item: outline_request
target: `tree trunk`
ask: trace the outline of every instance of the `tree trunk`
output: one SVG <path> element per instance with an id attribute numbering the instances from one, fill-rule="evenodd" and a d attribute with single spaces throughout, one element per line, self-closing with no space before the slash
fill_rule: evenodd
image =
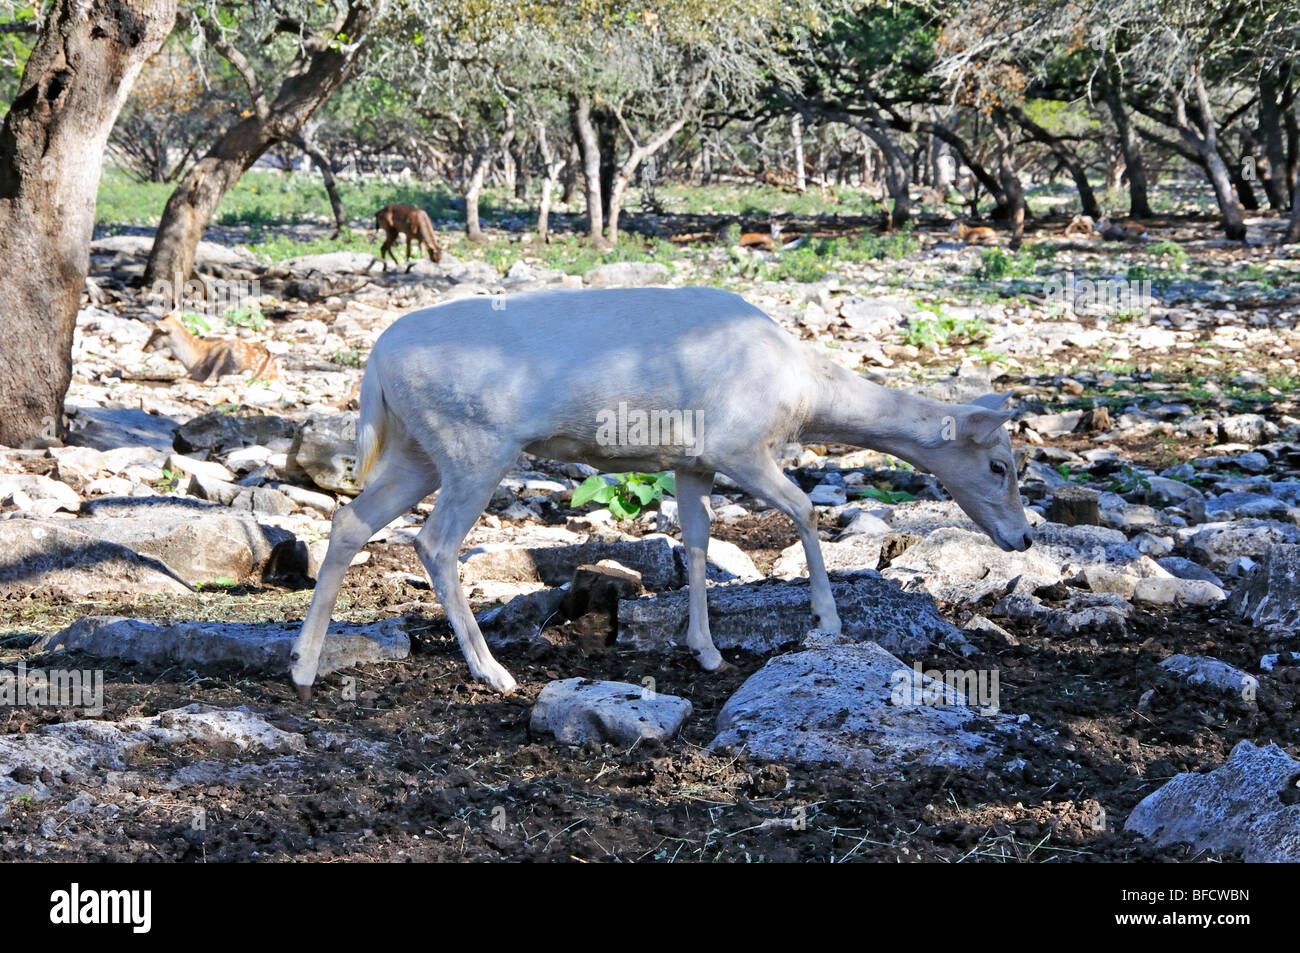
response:
<path id="1" fill-rule="evenodd" d="M 530 183 L 530 175 L 527 154 L 527 136 L 521 135 L 515 137 L 510 146 L 510 153 L 515 172 L 514 195 L 517 200 L 526 200 Z"/>
<path id="2" fill-rule="evenodd" d="M 803 136 L 803 118 L 801 114 L 795 113 L 791 121 L 792 126 L 791 131 L 793 143 L 793 155 L 796 180 L 795 185 L 797 190 L 801 193 L 805 192 L 807 188 L 806 167 Z"/>
<path id="3" fill-rule="evenodd" d="M 1225 234 L 1231 240 L 1245 240 L 1246 234 L 1243 210 L 1233 186 L 1230 174 L 1218 152 L 1217 129 L 1206 89 L 1199 69 L 1193 69 L 1193 76 L 1201 128 L 1194 127 L 1188 115 L 1186 104 L 1180 93 L 1174 93 L 1173 98 L 1175 127 L 1184 141 L 1200 158 L 1215 193 Z"/>
<path id="4" fill-rule="evenodd" d="M 1300 243 L 1300 182 L 1297 182 L 1292 198 L 1291 210 L 1289 222 L 1283 241 L 1289 244 Z"/>
<path id="5" fill-rule="evenodd" d="M 629 156 L 615 174 L 608 199 L 609 209 L 607 232 L 611 244 L 618 243 L 619 219 L 624 193 L 643 162 L 663 149 L 686 124 L 695 106 L 702 98 L 707 88 L 707 80 L 700 80 L 690 91 L 683 105 L 683 112 L 670 124 L 654 133 L 644 144 L 638 143 L 632 134 L 632 130 L 620 113 L 615 112 L 615 117 L 631 145 Z"/>
<path id="6" fill-rule="evenodd" d="M 108 136 L 144 62 L 160 48 L 176 20 L 176 0 L 58 0 L 47 14 L 22 75 L 17 94 L 0 129 L 0 257 L 8 271 L 0 287 L 0 445 L 13 446 L 58 439 L 66 432 L 62 416 L 63 400 L 73 373 L 71 358 L 76 315 L 89 266 L 88 247 L 93 231 L 96 196 Z"/>
<path id="7" fill-rule="evenodd" d="M 1219 152 L 1220 158 L 1228 172 L 1232 185 L 1244 209 L 1248 211 L 1257 211 L 1261 208 L 1251 180 L 1247 176 L 1242 164 L 1238 162 L 1233 162 L 1230 156 L 1224 154 L 1224 147 L 1220 144 Z M 1253 160 L 1255 151 L 1254 144 L 1250 139 L 1243 137 L 1242 146 L 1243 162 L 1245 157 L 1250 156 Z"/>
<path id="8" fill-rule="evenodd" d="M 601 187 L 601 159 L 600 148 L 592 119 L 590 102 L 585 96 L 573 95 L 571 102 L 571 119 L 576 143 L 580 153 L 586 200 L 588 238 L 595 248 L 604 248 L 607 244 L 604 235 Z"/>
<path id="9" fill-rule="evenodd" d="M 192 273 L 198 242 L 226 192 L 254 162 L 270 148 L 292 137 L 349 76 L 360 53 L 375 12 L 375 0 L 350 0 L 345 18 L 337 29 L 331 27 L 308 41 L 294 63 L 272 102 L 266 103 L 251 89 L 254 111 L 231 127 L 178 185 L 166 204 L 146 267 L 145 280 L 148 285 L 161 280 L 183 283 Z M 337 36 L 347 36 L 347 43 L 338 42 Z"/>
<path id="10" fill-rule="evenodd" d="M 618 131 L 617 122 L 611 110 L 606 107 L 593 110 L 593 117 L 598 138 L 599 160 L 599 178 L 602 218 L 605 223 L 609 222 L 611 214 L 610 203 L 614 182 L 617 172 L 617 153 Z"/>
<path id="11" fill-rule="evenodd" d="M 336 226 L 331 238 L 337 238 L 346 226 L 346 215 L 329 160 L 316 144 L 313 132 L 305 126 L 292 140 L 313 162 L 321 172 L 322 181 L 330 203 Z"/>
<path id="12" fill-rule="evenodd" d="M 1013 228 L 1009 247 L 1016 250 L 1022 245 L 1026 208 L 1026 201 L 1012 155 L 1012 141 L 1010 132 L 1000 118 L 992 125 L 998 142 L 997 163 L 997 174 L 999 183 L 1008 201 L 1009 213 L 1008 220 Z"/>
<path id="13" fill-rule="evenodd" d="M 1130 202 L 1129 215 L 1135 218 L 1149 218 L 1153 216 L 1149 202 L 1147 180 L 1139 145 L 1132 130 L 1116 77 L 1112 74 L 1105 82 L 1105 98 L 1117 130 L 1120 147 L 1124 160 L 1129 183 Z"/>
<path id="14" fill-rule="evenodd" d="M 1013 107 L 1008 111 L 1018 124 L 1035 139 L 1047 145 L 1057 159 L 1069 172 L 1075 184 L 1079 197 L 1082 214 L 1098 219 L 1103 218 L 1103 213 L 1089 182 L 1086 169 L 1080 158 L 1059 139 L 1037 124 L 1020 107 Z"/>
<path id="15" fill-rule="evenodd" d="M 538 150 L 544 165 L 544 173 L 538 210 L 537 233 L 539 243 L 546 244 L 549 240 L 549 217 L 553 192 L 562 171 L 569 164 L 566 158 L 555 156 L 550 146 L 544 122 L 538 122 L 537 127 Z"/>
<path id="16" fill-rule="evenodd" d="M 567 162 L 562 173 L 561 183 L 562 187 L 561 202 L 567 205 L 571 203 L 576 186 L 578 170 L 582 164 L 578 143 L 575 141 L 570 143 Z"/>
<path id="17" fill-rule="evenodd" d="M 487 170 L 493 156 L 489 149 L 483 149 L 476 156 L 470 173 L 467 179 L 467 187 L 464 194 L 466 231 L 467 238 L 472 242 L 481 243 L 487 240 L 481 229 L 479 205 L 482 190 Z"/>
<path id="18" fill-rule="evenodd" d="M 1259 85 L 1260 100 L 1259 113 L 1259 134 L 1262 141 L 1263 160 L 1259 168 L 1260 177 L 1270 205 L 1275 211 L 1283 211 L 1289 206 L 1290 193 L 1286 179 L 1287 166 L 1284 139 L 1284 123 L 1282 115 L 1281 92 L 1276 74 L 1270 69 L 1261 74 Z"/>

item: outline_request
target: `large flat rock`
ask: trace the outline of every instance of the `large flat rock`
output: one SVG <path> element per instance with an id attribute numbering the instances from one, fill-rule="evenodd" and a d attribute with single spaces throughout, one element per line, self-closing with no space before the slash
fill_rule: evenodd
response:
<path id="1" fill-rule="evenodd" d="M 896 653 L 921 654 L 939 644 L 960 651 L 967 643 L 963 635 L 940 615 L 931 596 L 905 592 L 873 571 L 832 577 L 832 588 L 844 635 L 856 641 L 873 641 Z M 742 648 L 757 652 L 770 652 L 803 639 L 811 624 L 810 585 L 805 581 L 711 586 L 708 593 L 710 630 L 718 648 Z M 619 641 L 646 650 L 683 643 L 688 623 L 688 589 L 620 602 L 618 617 Z"/>
<path id="2" fill-rule="evenodd" d="M 877 774 L 918 767 L 978 768 L 1005 756 L 1001 735 L 1016 730 L 1012 718 L 1002 715 L 981 716 L 961 692 L 917 672 L 873 642 L 820 644 L 811 639 L 811 648 L 775 657 L 745 682 L 719 713 L 713 747 L 746 748 L 750 754 L 762 759 L 848 765 Z"/>
<path id="3" fill-rule="evenodd" d="M 290 654 L 301 625 L 200 622 L 160 623 L 120 617 L 100 616 L 84 618 L 39 643 L 40 650 L 80 652 L 100 658 L 117 658 L 154 666 L 180 664 L 197 670 L 232 665 L 260 674 L 279 677 L 288 672 Z M 319 671 L 324 674 L 370 662 L 407 658 L 411 642 L 401 619 L 390 619 L 368 625 L 332 624 L 324 642 Z"/>
<path id="4" fill-rule="evenodd" d="M 1233 592 L 1227 604 L 1229 611 L 1257 625 L 1273 624 L 1292 629 L 1300 628 L 1300 545 L 1279 544 L 1267 547 L 1262 559 L 1249 575 Z"/>
<path id="5" fill-rule="evenodd" d="M 184 498 L 156 497 L 142 500 L 134 498 L 105 498 L 85 504 L 82 510 L 90 514 L 71 524 L 80 532 L 129 548 L 142 555 L 156 558 L 189 583 L 196 584 L 222 579 L 241 581 L 262 573 L 278 547 L 292 547 L 296 540 L 292 532 L 258 523 L 247 514 L 226 507 Z"/>
<path id="6" fill-rule="evenodd" d="M 191 591 L 185 581 L 159 559 L 137 553 L 133 548 L 81 531 L 77 521 L 63 520 L 9 519 L 0 522 L 0 597 L 35 593 L 50 594 L 73 600 L 98 598 L 129 593 L 136 595 L 177 594 Z"/>
<path id="7" fill-rule="evenodd" d="M 150 756 L 185 745 L 191 758 L 194 750 L 219 756 L 265 753 L 298 754 L 307 750 L 304 735 L 282 730 L 270 724 L 264 717 L 243 707 L 226 709 L 194 704 L 149 716 L 116 721 L 85 719 L 47 726 L 22 734 L 0 736 L 0 815 L 11 799 L 24 796 L 39 801 L 53 796 L 55 787 L 94 787 L 102 783 L 105 772 L 122 772 Z"/>
<path id="8" fill-rule="evenodd" d="M 692 711 L 692 704 L 684 698 L 645 690 L 640 686 L 619 682 L 572 678 L 549 683 L 540 692 L 531 715 L 530 730 L 535 733 L 549 734 L 566 743 L 579 744 L 587 741 L 610 742 L 625 746 L 648 740 L 665 740 L 675 735 Z"/>
<path id="9" fill-rule="evenodd" d="M 1142 834 L 1160 847 L 1183 842 L 1201 850 L 1238 851 L 1246 862 L 1300 862 L 1300 801 L 1296 798 L 1300 764 L 1273 743 L 1260 748 L 1245 739 L 1235 746 L 1225 764 L 1206 774 L 1181 773 L 1138 804 L 1129 817 L 1124 829 Z"/>

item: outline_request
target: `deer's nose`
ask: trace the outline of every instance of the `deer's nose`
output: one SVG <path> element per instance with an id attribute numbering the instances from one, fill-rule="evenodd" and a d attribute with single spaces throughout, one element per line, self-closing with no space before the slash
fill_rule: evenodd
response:
<path id="1" fill-rule="evenodd" d="M 1034 539 L 1034 534 L 1032 530 L 1026 530 L 1023 535 L 1023 545 L 1022 550 L 1026 550 L 1032 546 Z"/>

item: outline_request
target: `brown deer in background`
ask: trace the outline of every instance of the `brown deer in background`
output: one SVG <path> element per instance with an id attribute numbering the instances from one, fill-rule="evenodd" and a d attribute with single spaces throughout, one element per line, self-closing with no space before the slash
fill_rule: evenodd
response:
<path id="1" fill-rule="evenodd" d="M 240 373 L 245 370 L 251 370 L 253 379 L 270 380 L 278 379 L 278 367 L 268 349 L 260 344 L 238 340 L 204 340 L 192 334 L 175 315 L 171 314 L 157 321 L 143 350 L 166 349 L 186 368 L 187 376 L 196 381 L 207 382 L 223 375 Z"/>
<path id="2" fill-rule="evenodd" d="M 959 220 L 949 229 L 950 233 L 957 235 L 959 239 L 969 245 L 974 244 L 995 244 L 997 240 L 997 234 L 992 228 L 981 226 L 972 227 Z"/>
<path id="3" fill-rule="evenodd" d="M 430 218 L 423 210 L 400 204 L 384 206 L 376 215 L 376 230 L 384 230 L 386 237 L 381 249 L 380 260 L 384 262 L 384 269 L 388 270 L 385 256 L 391 257 L 395 266 L 399 263 L 392 249 L 400 234 L 406 236 L 406 259 L 411 262 L 413 241 L 424 247 L 435 264 L 441 260 L 441 253 Z"/>

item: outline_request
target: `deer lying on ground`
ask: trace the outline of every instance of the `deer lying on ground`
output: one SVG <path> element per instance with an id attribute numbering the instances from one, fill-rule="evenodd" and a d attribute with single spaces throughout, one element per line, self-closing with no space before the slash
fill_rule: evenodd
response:
<path id="1" fill-rule="evenodd" d="M 1075 215 L 1063 231 L 1063 236 L 1071 238 L 1088 238 L 1095 237 L 1097 233 L 1097 227 L 1092 218 L 1086 215 Z"/>
<path id="2" fill-rule="evenodd" d="M 441 260 L 441 251 L 430 218 L 423 210 L 400 204 L 384 206 L 376 215 L 376 231 L 384 230 L 386 238 L 381 248 L 380 259 L 387 271 L 385 256 L 391 257 L 395 266 L 399 263 L 392 249 L 400 234 L 406 237 L 406 262 L 412 261 L 412 242 L 422 246 L 428 253 L 431 260 L 436 263 Z"/>
<path id="3" fill-rule="evenodd" d="M 1115 223 L 1104 217 L 1097 224 L 1097 230 L 1103 239 L 1109 241 L 1143 241 L 1149 237 L 1146 227 L 1138 223 L 1130 222 L 1121 222 Z"/>
<path id="4" fill-rule="evenodd" d="M 780 246 L 779 238 L 784 226 L 773 222 L 768 233 L 756 232 L 749 232 L 741 234 L 738 240 L 738 246 L 754 251 L 761 250 L 772 251 Z"/>
<path id="5" fill-rule="evenodd" d="M 240 340 L 221 339 L 205 340 L 193 335 L 175 315 L 171 314 L 158 321 L 144 346 L 144 350 L 166 349 L 185 367 L 188 377 L 199 382 L 207 382 L 228 374 L 237 374 L 250 369 L 254 379 L 273 380 L 278 378 L 278 367 L 273 357 L 264 345 Z"/>
<path id="6" fill-rule="evenodd" d="M 968 245 L 975 244 L 996 243 L 997 235 L 992 228 L 981 226 L 972 227 L 959 220 L 949 229 L 950 233 L 955 234 Z"/>
<path id="7" fill-rule="evenodd" d="M 710 532 L 707 505 L 717 471 L 794 519 L 808 561 L 814 627 L 836 633 L 841 627 L 823 561 L 812 502 L 782 471 L 773 454 L 789 441 L 846 444 L 885 451 L 936 474 L 968 515 L 1004 550 L 1025 550 L 1034 538 L 1021 504 L 1002 400 L 994 394 L 968 405 L 949 404 L 873 384 L 788 335 L 775 321 L 734 294 L 706 287 L 547 291 L 511 296 L 499 311 L 487 297 L 464 299 L 409 313 L 385 330 L 373 348 L 361 385 L 357 478 L 365 491 L 338 512 L 307 617 L 292 652 L 291 678 L 303 698 L 309 697 L 322 645 L 345 570 L 361 547 L 383 527 L 438 489 L 435 507 L 414 543 L 474 677 L 502 694 L 514 690 L 516 681 L 490 654 L 458 579 L 460 543 L 522 452 L 591 465 L 607 472 L 675 470 L 677 501 L 688 565 L 690 615 L 685 641 L 706 671 L 726 664 L 710 637 L 706 601 L 706 554 Z M 652 414 L 695 413 L 691 436 L 647 445 L 612 438 L 607 416 L 622 405 Z M 636 337 L 607 333 L 610 327 L 636 327 Z"/>

